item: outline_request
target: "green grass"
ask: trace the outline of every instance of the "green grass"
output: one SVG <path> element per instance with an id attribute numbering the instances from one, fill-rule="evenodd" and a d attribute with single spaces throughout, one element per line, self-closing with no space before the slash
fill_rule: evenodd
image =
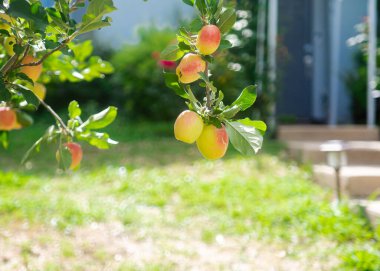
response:
<path id="1" fill-rule="evenodd" d="M 85 147 L 85 159 L 80 170 L 76 172 L 57 172 L 54 158 L 55 148 L 46 146 L 24 166 L 18 165 L 22 155 L 45 128 L 44 123 L 38 123 L 35 127 L 12 133 L 10 149 L 0 151 L 0 251 L 14 251 L 9 257 L 16 260 L 18 269 L 25 265 L 32 270 L 112 270 L 187 270 L 193 268 L 205 270 L 232 270 L 236 264 L 244 264 L 254 270 L 258 263 L 264 264 L 263 271 L 275 267 L 280 270 L 380 270 L 380 247 L 377 240 L 378 236 L 360 210 L 350 208 L 344 203 L 338 207 L 331 206 L 332 193 L 317 186 L 311 180 L 310 170 L 285 159 L 281 144 L 266 140 L 263 152 L 256 157 L 244 158 L 231 149 L 223 160 L 212 162 L 202 159 L 194 146 L 176 142 L 171 135 L 171 126 L 167 124 L 120 124 L 110 129 L 110 133 L 122 143 L 108 151 L 99 151 Z M 137 249 L 141 254 L 126 253 L 120 240 L 127 240 L 129 247 Z M 0 252 L 0 270 L 16 270 L 9 264 L 2 264 Z M 46 259 L 41 263 L 36 255 L 44 255 Z M 254 254 L 251 250 L 254 246 L 259 248 Z"/>

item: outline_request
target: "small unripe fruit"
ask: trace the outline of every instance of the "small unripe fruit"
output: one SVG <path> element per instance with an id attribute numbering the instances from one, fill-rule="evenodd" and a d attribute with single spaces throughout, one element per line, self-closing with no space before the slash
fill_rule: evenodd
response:
<path id="1" fill-rule="evenodd" d="M 209 55 L 214 53 L 219 47 L 221 40 L 221 33 L 218 27 L 214 25 L 207 25 L 202 28 L 198 34 L 196 45 L 197 48 L 201 54 L 205 55 Z"/>
<path id="2" fill-rule="evenodd" d="M 42 100 L 44 100 L 46 96 L 46 88 L 43 84 L 35 82 L 34 85 L 33 89 L 32 89 L 36 96 L 40 98 Z"/>
<path id="3" fill-rule="evenodd" d="M 200 136 L 196 141 L 198 149 L 203 156 L 208 159 L 213 160 L 221 158 L 224 156 L 227 150 L 229 140 L 227 132 L 223 125 L 221 129 L 213 125 L 205 125 L 202 132 Z"/>
<path id="4" fill-rule="evenodd" d="M 9 56 L 13 56 L 15 54 L 13 46 L 16 44 L 16 40 L 15 37 L 11 36 L 12 37 L 6 37 L 4 40 L 4 47 L 6 51 Z"/>
<path id="5" fill-rule="evenodd" d="M 190 53 L 186 55 L 185 55 L 178 66 L 176 70 L 177 75 L 180 81 L 185 84 L 194 82 L 200 78 L 199 72 L 204 72 L 206 68 L 206 63 L 199 55 L 191 53 Z"/>
<path id="6" fill-rule="evenodd" d="M 22 67 L 20 71 L 25 74 L 34 81 L 37 81 L 40 76 L 42 72 L 42 64 L 35 66 L 26 66 Z M 22 60 L 22 64 L 27 64 L 35 62 L 36 62 L 39 60 L 29 55 Z"/>
<path id="7" fill-rule="evenodd" d="M 174 130 L 175 138 L 180 141 L 191 144 L 195 142 L 199 137 L 202 132 L 203 128 L 203 121 L 201 117 L 196 113 L 192 111 L 188 110 L 186 110 L 181 113 L 177 118 L 174 125 Z"/>
<path id="8" fill-rule="evenodd" d="M 82 146 L 78 144 L 73 142 L 70 142 L 63 145 L 69 150 L 69 151 L 71 155 L 71 162 L 70 169 L 76 169 L 80 164 L 83 156 L 83 152 L 81 147 Z"/>
<path id="9" fill-rule="evenodd" d="M 7 131 L 14 130 L 12 129 L 17 129 L 17 119 L 16 112 L 12 109 L 8 107 L 0 107 L 0 130 Z"/>

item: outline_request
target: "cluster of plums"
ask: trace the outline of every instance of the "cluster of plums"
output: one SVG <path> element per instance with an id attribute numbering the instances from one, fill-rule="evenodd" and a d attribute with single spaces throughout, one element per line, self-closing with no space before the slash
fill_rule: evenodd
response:
<path id="1" fill-rule="evenodd" d="M 208 159 L 213 160 L 221 158 L 224 156 L 227 150 L 229 140 L 227 132 L 224 126 L 218 128 L 211 124 L 204 124 L 202 117 L 196 113 L 190 110 L 186 110 L 181 113 L 177 118 L 174 125 L 174 130 L 175 138 L 180 141 L 190 144 L 196 142 L 198 149 L 203 156 Z"/>
<path id="2" fill-rule="evenodd" d="M 206 68 L 206 62 L 202 59 L 201 55 L 210 55 L 214 53 L 219 47 L 221 39 L 221 33 L 218 27 L 214 25 L 207 25 L 202 28 L 198 34 L 196 44 L 199 54 L 193 53 L 189 53 L 184 56 L 177 67 L 176 72 L 180 82 L 186 84 L 194 82 L 200 78 L 199 72 L 205 72 Z"/>
<path id="3" fill-rule="evenodd" d="M 227 132 L 223 125 L 219 128 L 212 124 L 205 124 L 201 116 L 195 112 L 188 110 L 181 113 L 177 118 L 174 125 L 174 133 L 177 140 L 190 144 L 196 142 L 198 148 L 201 154 L 206 158 L 212 160 L 222 158 L 225 154 L 227 150 L 229 140 Z M 206 72 L 206 62 L 202 59 L 201 55 L 212 55 L 219 47 L 221 39 L 221 33 L 218 27 L 214 25 L 205 25 L 200 31 L 197 37 L 196 46 L 199 54 L 195 53 L 189 53 L 184 56 L 177 67 L 176 72 L 180 82 L 186 84 L 194 82 L 201 78 L 199 72 Z"/>

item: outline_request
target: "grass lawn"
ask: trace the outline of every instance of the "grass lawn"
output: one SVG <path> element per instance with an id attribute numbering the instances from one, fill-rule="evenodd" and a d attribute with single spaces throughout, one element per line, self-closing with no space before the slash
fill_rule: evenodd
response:
<path id="1" fill-rule="evenodd" d="M 39 123 L 34 127 L 13 133 L 9 150 L 0 149 L 0 270 L 197 270 L 380 270 L 380 249 L 377 232 L 371 228 L 360 210 L 352 210 L 344 203 L 338 208 L 330 204 L 332 193 L 312 183 L 309 169 L 286 160 L 279 143 L 266 141 L 263 151 L 256 157 L 246 158 L 239 155 L 231 149 L 225 159 L 213 162 L 202 159 L 195 146 L 182 144 L 175 141 L 171 135 L 171 126 L 166 124 L 114 125 L 110 134 L 122 143 L 108 151 L 99 151 L 85 147 L 85 157 L 80 170 L 76 172 L 60 172 L 56 170 L 55 149 L 46 147 L 23 167 L 18 166 L 22 156 L 47 126 Z"/>

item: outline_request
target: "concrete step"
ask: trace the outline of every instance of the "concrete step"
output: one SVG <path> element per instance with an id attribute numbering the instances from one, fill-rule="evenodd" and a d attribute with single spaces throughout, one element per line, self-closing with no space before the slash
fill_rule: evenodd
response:
<path id="1" fill-rule="evenodd" d="M 333 127 L 325 125 L 279 125 L 277 133 L 277 139 L 284 141 L 315 141 L 338 140 L 348 140 L 371 141 L 376 141 L 380 139 L 379 129 L 377 127 L 369 128 L 364 125 L 347 125 L 337 126 Z"/>
<path id="2" fill-rule="evenodd" d="M 361 200 L 354 199 L 350 201 L 350 205 L 355 206 L 359 206 L 365 210 L 366 215 L 368 218 L 372 226 L 376 228 L 376 227 L 380 225 L 380 200 L 376 199 L 377 200 L 367 200 L 359 199 Z"/>
<path id="3" fill-rule="evenodd" d="M 379 193 L 380 195 L 380 166 L 346 166 L 341 168 L 340 176 L 341 182 L 341 192 L 351 197 L 367 197 L 374 194 Z M 336 187 L 336 181 L 335 170 L 329 166 L 323 165 L 313 165 L 313 173 L 314 179 L 318 184 L 335 189 Z"/>
<path id="4" fill-rule="evenodd" d="M 348 165 L 380 165 L 380 141 L 347 141 L 345 142 L 347 149 L 346 153 Z M 324 142 L 314 141 L 311 142 L 307 141 L 289 141 L 287 143 L 288 153 L 291 158 L 303 163 L 307 163 L 322 164 L 326 162 L 326 154 L 320 151 L 320 145 Z"/>
<path id="5" fill-rule="evenodd" d="M 380 201 L 373 201 L 368 204 L 367 205 L 365 209 L 366 211 L 367 216 L 374 227 L 378 226 L 380 223 Z"/>

